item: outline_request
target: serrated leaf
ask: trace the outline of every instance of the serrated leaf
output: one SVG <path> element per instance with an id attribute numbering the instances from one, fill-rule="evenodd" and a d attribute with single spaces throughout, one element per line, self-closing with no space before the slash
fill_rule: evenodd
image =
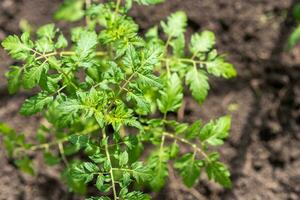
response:
<path id="1" fill-rule="evenodd" d="M 66 0 L 59 8 L 56 12 L 55 11 L 54 18 L 57 20 L 61 20 L 72 21 L 70 22 L 76 21 L 80 19 L 84 16 L 84 1 L 72 0 Z"/>
<path id="2" fill-rule="evenodd" d="M 96 186 L 99 191 L 103 192 L 107 192 L 109 191 L 111 187 L 110 185 L 105 183 L 105 177 L 101 174 L 99 175 L 98 176 L 96 182 Z"/>
<path id="3" fill-rule="evenodd" d="M 186 82 L 188 86 L 189 84 L 189 89 L 191 90 L 192 94 L 192 96 L 196 99 L 198 103 L 202 103 L 205 99 L 208 93 L 209 88 L 208 79 L 208 78 L 203 71 L 195 69 L 197 68 L 195 67 L 191 67 L 187 73 L 186 76 Z"/>
<path id="4" fill-rule="evenodd" d="M 6 76 L 8 80 L 8 90 L 10 94 L 12 94 L 16 93 L 19 89 L 21 84 L 21 80 L 22 68 L 21 68 L 17 66 L 12 66 L 11 65 L 10 70 L 7 74 L 6 72 Z"/>
<path id="5" fill-rule="evenodd" d="M 87 146 L 89 141 L 89 137 L 88 135 L 72 134 L 73 135 L 69 136 L 69 141 L 73 144 L 81 148 L 84 147 L 86 147 Z"/>
<path id="6" fill-rule="evenodd" d="M 228 137 L 229 132 L 231 124 L 231 117 L 229 116 L 224 116 L 215 121 L 212 121 L 205 125 L 201 130 L 200 135 L 200 139 L 202 142 L 206 142 L 211 145 L 215 146 L 223 144 L 223 140 Z"/>
<path id="7" fill-rule="evenodd" d="M 94 32 L 87 31 L 82 31 L 78 40 L 76 50 L 75 49 L 77 56 L 78 54 L 79 59 L 82 59 L 87 57 L 94 49 L 97 44 L 97 34 Z"/>
<path id="8" fill-rule="evenodd" d="M 230 177 L 230 173 L 228 169 L 222 163 L 218 162 L 208 162 L 206 166 L 206 172 L 210 180 L 213 180 L 218 183 L 227 188 L 230 188 L 232 184 L 231 183 Z"/>
<path id="9" fill-rule="evenodd" d="M 141 193 L 143 192 L 134 191 L 133 192 L 127 193 L 125 197 L 124 196 L 124 200 L 149 200 L 151 199 L 149 195 L 145 194 Z"/>
<path id="10" fill-rule="evenodd" d="M 32 46 L 33 46 L 32 42 L 27 38 L 29 38 L 28 33 L 24 33 L 21 38 L 22 38 L 22 42 L 17 35 L 11 35 L 4 39 L 1 44 L 7 52 L 8 51 L 11 56 L 16 59 L 24 60 L 28 58 L 30 54 Z M 28 41 L 23 41 L 26 39 Z"/>
<path id="11" fill-rule="evenodd" d="M 55 48 L 59 49 L 60 48 L 66 48 L 68 46 L 68 42 L 66 38 L 65 38 L 63 34 L 60 34 L 55 45 Z"/>
<path id="12" fill-rule="evenodd" d="M 90 182 L 93 178 L 95 173 L 97 173 L 99 170 L 99 168 L 94 164 L 90 162 L 85 162 L 80 164 L 72 166 L 70 173 L 73 179 L 81 181 L 84 181 L 86 183 Z"/>
<path id="13" fill-rule="evenodd" d="M 190 50 L 192 53 L 196 55 L 199 52 L 207 52 L 213 48 L 215 44 L 215 36 L 213 32 L 209 31 L 203 31 L 203 32 L 192 35 L 190 45 Z"/>
<path id="14" fill-rule="evenodd" d="M 150 169 L 151 167 L 153 176 L 151 181 L 150 184 L 154 191 L 158 191 L 164 186 L 166 181 L 166 177 L 168 176 L 168 171 L 167 162 L 169 159 L 169 154 L 163 149 L 161 149 L 157 152 L 156 152 L 150 156 L 150 157 L 147 164 L 149 164 L 148 165 Z"/>
<path id="15" fill-rule="evenodd" d="M 128 162 L 128 155 L 127 151 L 122 152 L 119 156 L 119 165 L 122 166 L 126 165 Z"/>
<path id="16" fill-rule="evenodd" d="M 187 23 L 187 17 L 185 13 L 181 11 L 178 11 L 178 12 L 171 14 L 167 19 L 167 23 L 163 22 L 161 22 L 161 26 L 162 26 L 164 32 L 170 37 L 177 37 L 184 33 Z"/>
<path id="17" fill-rule="evenodd" d="M 139 73 L 138 74 L 138 78 L 139 76 L 138 83 L 139 83 L 144 86 L 149 87 L 161 88 L 162 86 L 162 85 L 158 77 L 150 73 L 145 74 Z"/>
<path id="18" fill-rule="evenodd" d="M 138 108 L 138 109 L 142 110 L 147 113 L 149 113 L 151 108 L 151 105 L 150 104 L 144 96 L 137 94 L 136 94 L 132 92 L 128 92 L 127 95 L 127 100 L 130 101 L 128 100 L 133 100 L 135 101 Z"/>
<path id="19" fill-rule="evenodd" d="M 128 48 L 127 48 L 125 56 L 123 58 L 123 63 L 125 66 L 126 67 L 130 69 L 134 69 L 138 67 L 140 63 L 140 61 L 137 53 L 135 48 L 131 45 L 130 44 Z"/>
<path id="20" fill-rule="evenodd" d="M 150 179 L 151 179 L 151 170 L 141 162 L 136 162 L 131 165 L 132 171 L 132 175 L 138 183 L 144 182 Z"/>
<path id="21" fill-rule="evenodd" d="M 23 104 L 20 110 L 20 113 L 23 115 L 27 116 L 32 115 L 41 111 L 47 106 L 47 104 L 51 103 L 53 99 L 53 97 L 48 95 L 47 93 L 43 92 L 42 92 L 26 100 Z"/>
<path id="22" fill-rule="evenodd" d="M 220 57 L 212 61 L 206 63 L 206 65 L 208 73 L 212 74 L 218 77 L 231 78 L 236 76 L 237 74 L 237 73 L 232 64 L 225 61 L 224 60 L 222 57 Z"/>
<path id="23" fill-rule="evenodd" d="M 163 91 L 162 89 L 160 92 L 161 96 L 157 101 L 159 109 L 162 113 L 166 113 L 169 111 L 176 111 L 181 105 L 183 97 L 183 93 L 182 92 L 183 88 L 181 84 L 181 81 L 179 77 L 176 73 L 173 73 L 167 81 L 168 81 L 166 86 Z"/>
<path id="24" fill-rule="evenodd" d="M 170 43 L 171 47 L 172 45 L 173 51 L 174 56 L 181 57 L 185 56 L 184 55 L 185 41 L 184 34 L 179 35 L 177 38 L 176 38 L 171 41 Z"/>
<path id="25" fill-rule="evenodd" d="M 43 37 L 49 40 L 52 40 L 54 38 L 57 31 L 55 28 L 55 25 L 53 24 L 46 24 L 48 25 L 41 26 L 37 31 L 37 33 L 38 37 L 42 38 Z"/>
<path id="26" fill-rule="evenodd" d="M 187 139 L 193 139 L 199 136 L 201 128 L 201 124 L 202 124 L 201 120 L 198 120 L 195 122 L 190 126 L 189 127 L 186 131 L 186 135 L 185 133 Z"/>
<path id="27" fill-rule="evenodd" d="M 24 88 L 29 89 L 30 89 L 36 86 L 39 82 L 41 78 L 41 77 L 45 71 L 47 71 L 49 67 L 47 63 L 43 62 L 45 63 L 37 63 L 33 65 L 33 66 L 28 69 L 26 68 L 25 72 L 24 70 L 23 80 Z"/>
<path id="28" fill-rule="evenodd" d="M 190 153 L 189 153 L 187 154 L 186 154 L 178 160 L 176 162 L 174 166 L 175 166 L 175 168 L 179 170 L 181 176 L 183 181 L 186 186 L 190 187 L 194 186 L 194 185 L 200 176 L 201 167 L 204 165 L 203 161 L 196 160 L 194 155 Z"/>

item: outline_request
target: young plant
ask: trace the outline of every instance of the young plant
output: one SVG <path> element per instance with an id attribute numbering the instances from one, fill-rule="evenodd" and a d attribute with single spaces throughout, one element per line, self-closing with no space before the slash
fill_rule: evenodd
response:
<path id="1" fill-rule="evenodd" d="M 53 24 L 48 24 L 39 28 L 33 36 L 26 31 L 19 37 L 15 35 L 8 36 L 1 44 L 14 59 L 19 60 L 20 66 L 12 66 L 6 75 L 8 79 L 8 89 L 11 94 L 16 93 L 21 88 L 38 92 L 33 96 L 27 99 L 20 108 L 20 113 L 25 116 L 38 115 L 41 123 L 36 135 L 36 141 L 30 143 L 25 139 L 25 135 L 17 133 L 5 124 L 1 124 L 0 130 L 3 134 L 4 143 L 9 155 L 15 159 L 15 163 L 22 170 L 31 174 L 36 173 L 31 160 L 33 151 L 39 151 L 43 153 L 46 165 L 64 164 L 65 168 L 62 172 L 62 178 L 69 188 L 76 193 L 85 194 L 88 186 L 94 185 L 100 191 L 88 199 L 109 200 L 107 199 L 138 200 L 150 199 L 150 196 L 139 191 L 148 188 L 158 192 L 166 183 L 169 167 L 175 168 L 186 186 L 193 187 L 199 179 L 201 171 L 206 171 L 208 178 L 226 187 L 231 187 L 230 174 L 226 166 L 220 162 L 219 154 L 215 150 L 228 137 L 231 121 L 230 116 L 224 116 L 205 124 L 200 120 L 190 123 L 176 120 L 176 114 L 184 102 L 184 97 L 190 93 L 200 105 L 205 99 L 209 91 L 208 75 L 229 78 L 236 76 L 236 71 L 215 48 L 215 35 L 208 30 L 192 35 L 188 45 L 184 35 L 187 23 L 187 15 L 180 11 L 172 14 L 158 26 L 153 27 L 146 33 L 144 39 L 138 32 L 138 26 L 127 13 L 134 1 L 143 5 L 160 3 L 164 0 L 128 0 L 98 4 L 94 2 L 86 1 L 67 0 L 55 14 L 55 18 L 68 21 L 76 21 L 85 17 L 86 25 L 70 29 L 70 40 Z M 181 150 L 182 145 L 188 146 L 185 150 Z"/>

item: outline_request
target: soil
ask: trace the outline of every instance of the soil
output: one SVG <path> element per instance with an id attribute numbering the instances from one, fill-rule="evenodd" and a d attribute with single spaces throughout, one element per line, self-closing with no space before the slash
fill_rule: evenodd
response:
<path id="1" fill-rule="evenodd" d="M 190 121 L 200 118 L 207 120 L 229 113 L 233 115 L 231 137 L 221 150 L 223 160 L 229 167 L 232 173 L 233 189 L 225 190 L 213 183 L 208 181 L 204 174 L 198 185 L 192 191 L 181 187 L 176 175 L 170 174 L 170 184 L 160 193 L 153 197 L 158 200 L 165 199 L 172 200 L 191 199 L 237 199 L 258 200 L 262 199 L 283 200 L 295 200 L 300 199 L 300 72 L 300 46 L 296 47 L 290 52 L 284 52 L 285 42 L 295 23 L 291 16 L 291 8 L 299 1 L 293 0 L 196 0 L 170 0 L 158 6 L 142 7 L 137 6 L 131 11 L 131 15 L 135 18 L 140 25 L 142 32 L 156 24 L 170 13 L 179 10 L 185 11 L 188 15 L 188 32 L 193 33 L 205 29 L 213 30 L 217 34 L 219 52 L 227 52 L 230 61 L 236 66 L 239 76 L 232 80 L 214 80 L 210 83 L 212 89 L 206 102 L 200 107 L 190 98 L 186 98 L 185 118 Z M 39 161 L 39 155 L 35 161 L 39 168 L 44 168 L 43 172 L 36 177 L 30 177 L 19 172 L 7 158 L 1 144 L 0 149 L 0 200 L 25 200 L 74 199 L 78 198 L 68 192 L 59 181 L 58 169 L 47 169 Z M 19 33 L 18 22 L 22 19 L 27 19 L 31 24 L 38 26 L 52 21 L 51 16 L 61 1 L 57 0 L 1 0 L 0 5 L 0 40 L 12 33 Z M 40 119 L 34 118 L 25 118 L 18 115 L 18 109 L 23 99 L 30 94 L 24 92 L 14 96 L 9 96 L 5 90 L 6 84 L 3 75 L 9 65 L 14 64 L 0 48 L 0 120 L 11 124 L 29 135 L 34 131 Z M 64 28 L 67 24 L 59 23 L 60 27 Z"/>

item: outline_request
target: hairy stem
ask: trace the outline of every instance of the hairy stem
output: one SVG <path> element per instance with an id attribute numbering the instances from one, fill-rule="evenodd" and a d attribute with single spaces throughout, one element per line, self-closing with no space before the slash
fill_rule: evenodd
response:
<path id="1" fill-rule="evenodd" d="M 28 149 L 22 147 L 15 149 L 15 152 L 28 151 L 34 151 L 42 149 L 48 149 L 49 147 L 58 145 L 59 143 L 63 143 L 69 140 L 69 138 L 73 135 L 69 135 L 67 136 L 62 138 L 58 140 L 52 142 L 40 144 L 38 145 L 34 145 L 32 146 Z M 99 129 L 99 127 L 100 126 L 96 125 L 94 126 L 75 134 L 83 135 L 87 135 Z"/>
<path id="2" fill-rule="evenodd" d="M 88 10 L 91 5 L 91 0 L 85 0 L 86 11 L 87 10 Z M 86 19 L 86 24 L 89 25 L 90 21 L 90 17 L 88 16 L 86 16 L 85 21 Z"/>
<path id="3" fill-rule="evenodd" d="M 106 144 L 105 142 L 105 150 L 106 154 L 110 167 L 110 171 L 109 171 L 111 178 L 113 192 L 114 198 L 114 200 L 117 200 L 118 199 L 116 190 L 114 176 L 113 171 L 112 164 L 109 151 L 108 146 L 107 142 Z M 106 135 L 105 129 L 106 128 L 102 129 L 103 138 L 104 138 L 108 137 Z"/>
<path id="4" fill-rule="evenodd" d="M 115 13 L 116 15 L 119 11 L 119 10 L 121 3 L 122 0 L 117 0 L 116 5 Z"/>
<path id="5" fill-rule="evenodd" d="M 170 133 L 166 132 L 165 132 L 162 134 L 170 138 L 177 140 L 190 146 L 196 151 L 200 153 L 206 160 L 210 162 L 210 160 L 207 154 L 199 147 L 195 144 L 185 139 Z"/>

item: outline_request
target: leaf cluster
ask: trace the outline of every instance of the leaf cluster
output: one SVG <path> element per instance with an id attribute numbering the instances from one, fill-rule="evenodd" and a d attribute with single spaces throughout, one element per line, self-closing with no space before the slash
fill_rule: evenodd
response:
<path id="1" fill-rule="evenodd" d="M 169 174 L 169 167 L 175 168 L 186 186 L 191 187 L 197 183 L 202 172 L 206 172 L 208 178 L 226 187 L 231 187 L 229 170 L 220 160 L 216 147 L 222 145 L 229 134 L 231 121 L 230 116 L 224 116 L 205 124 L 200 120 L 193 123 L 178 121 L 169 115 L 178 112 L 184 101 L 184 97 L 189 94 L 201 105 L 209 93 L 209 76 L 228 78 L 236 76 L 236 71 L 223 55 L 219 55 L 215 47 L 216 40 L 213 32 L 207 30 L 193 34 L 188 41 L 185 35 L 188 17 L 181 11 L 172 14 L 158 26 L 152 28 L 142 37 L 139 32 L 138 25 L 126 14 L 134 2 L 143 5 L 159 4 L 164 0 L 127 0 L 100 4 L 87 2 L 80 0 L 66 0 L 55 14 L 55 18 L 72 22 L 86 18 L 86 25 L 72 28 L 68 39 L 54 24 L 47 24 L 36 30 L 35 35 L 25 31 L 21 36 L 12 35 L 3 40 L 2 46 L 20 65 L 12 66 L 7 73 L 8 91 L 13 94 L 22 89 L 38 91 L 35 95 L 27 99 L 20 108 L 20 113 L 25 116 L 38 115 L 48 123 L 42 123 L 36 134 L 36 140 L 30 144 L 24 135 L 18 133 L 4 124 L 0 124 L 0 130 L 3 134 L 4 142 L 10 156 L 15 158 L 17 164 L 23 171 L 34 174 L 35 170 L 29 155 L 32 151 L 42 151 L 45 163 L 51 165 L 63 164 L 66 168 L 62 172 L 62 179 L 72 191 L 84 194 L 88 185 L 95 185 L 100 195 L 89 199 L 106 200 L 110 199 L 139 200 L 150 199 L 150 195 L 138 191 L 148 187 L 157 192 L 165 185 Z M 184 154 L 180 149 L 180 145 L 187 145 L 190 151 Z M 149 151 L 143 150 L 152 144 Z"/>

